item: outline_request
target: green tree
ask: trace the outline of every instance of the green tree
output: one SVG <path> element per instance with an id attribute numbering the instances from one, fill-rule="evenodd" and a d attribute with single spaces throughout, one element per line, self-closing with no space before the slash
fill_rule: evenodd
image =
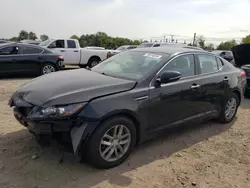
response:
<path id="1" fill-rule="evenodd" d="M 206 50 L 210 51 L 214 50 L 214 45 L 212 43 L 208 44 L 205 48 Z"/>
<path id="2" fill-rule="evenodd" d="M 247 36 L 242 39 L 242 43 L 244 44 L 245 43 L 250 43 L 250 35 Z"/>
<path id="3" fill-rule="evenodd" d="M 10 41 L 17 42 L 18 41 L 18 37 L 13 37 L 9 39 Z"/>
<path id="4" fill-rule="evenodd" d="M 229 41 L 223 42 L 216 48 L 219 50 L 229 50 L 233 47 L 237 45 L 236 41 L 235 40 L 231 40 Z"/>
<path id="5" fill-rule="evenodd" d="M 43 34 L 44 35 L 40 35 L 40 40 L 43 41 L 50 39 L 49 38 L 47 35 Z"/>
<path id="6" fill-rule="evenodd" d="M 18 38 L 19 42 L 20 40 L 29 39 L 29 33 L 27 31 L 23 30 L 21 31 L 20 32 Z"/>
<path id="7" fill-rule="evenodd" d="M 70 38 L 78 39 L 81 47 L 92 46 L 98 46 L 103 47 L 109 49 L 115 49 L 120 46 L 125 45 L 139 45 L 141 42 L 138 40 L 134 40 L 134 41 L 127 38 L 115 37 L 108 36 L 106 33 L 102 32 L 97 32 L 96 34 L 92 34 L 82 35 L 79 37 L 75 35 L 74 35 Z"/>
<path id="8" fill-rule="evenodd" d="M 202 35 L 201 35 L 197 37 L 197 42 L 199 46 L 203 49 L 205 49 L 206 45 L 205 47 L 205 37 Z"/>
<path id="9" fill-rule="evenodd" d="M 36 40 L 37 38 L 36 34 L 33 32 L 29 32 L 28 37 L 30 40 Z"/>
<path id="10" fill-rule="evenodd" d="M 80 40 L 79 39 L 79 37 L 77 35 L 73 35 L 69 38 L 74 39 Z"/>

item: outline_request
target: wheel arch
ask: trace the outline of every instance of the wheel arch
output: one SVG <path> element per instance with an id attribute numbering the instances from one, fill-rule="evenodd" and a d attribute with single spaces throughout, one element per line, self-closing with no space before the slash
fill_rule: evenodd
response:
<path id="1" fill-rule="evenodd" d="M 138 144 L 141 140 L 141 125 L 140 121 L 138 117 L 133 111 L 127 110 L 116 110 L 118 111 L 114 111 L 107 114 L 101 118 L 100 123 L 100 124 L 105 121 L 106 121 L 115 117 L 122 116 L 123 116 L 129 119 L 133 122 L 136 129 L 136 144 Z"/>
<path id="2" fill-rule="evenodd" d="M 94 55 L 90 57 L 88 61 L 88 63 L 89 63 L 91 59 L 97 59 L 101 61 L 101 58 L 99 56 L 95 55 Z"/>
<path id="3" fill-rule="evenodd" d="M 237 95 L 239 99 L 239 103 L 241 103 L 242 97 L 241 96 L 241 92 L 237 89 L 233 89 L 235 90 L 231 91 Z"/>

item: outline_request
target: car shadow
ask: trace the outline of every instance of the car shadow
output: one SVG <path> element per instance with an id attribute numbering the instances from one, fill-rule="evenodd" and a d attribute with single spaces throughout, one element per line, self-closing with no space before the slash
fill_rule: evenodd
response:
<path id="1" fill-rule="evenodd" d="M 170 156 L 176 153 L 184 150 L 196 144 L 204 141 L 229 129 L 234 124 L 235 120 L 229 124 L 220 124 L 213 121 L 209 121 L 201 124 L 191 125 L 184 126 L 165 131 L 156 138 L 141 145 L 135 148 L 128 160 L 119 166 L 108 170 L 100 170 L 92 167 L 86 164 L 79 164 L 72 153 L 63 152 L 55 145 L 45 148 L 41 148 L 35 141 L 33 137 L 24 129 L 16 132 L 0 135 L 0 150 L 0 161 L 3 161 L 6 167 L 6 173 L 2 172 L 2 177 L 5 178 L 6 183 L 9 179 L 13 184 L 13 182 L 21 187 L 33 187 L 39 185 L 43 187 L 60 187 L 64 188 L 77 186 L 84 187 L 91 187 L 105 181 L 118 186 L 128 186 L 133 182 L 133 177 L 125 176 L 124 173 L 134 170 L 140 167 L 161 159 L 166 159 Z M 9 178 L 11 171 L 18 171 L 10 175 L 12 176 Z M 28 175 L 29 179 L 22 179 Z"/>

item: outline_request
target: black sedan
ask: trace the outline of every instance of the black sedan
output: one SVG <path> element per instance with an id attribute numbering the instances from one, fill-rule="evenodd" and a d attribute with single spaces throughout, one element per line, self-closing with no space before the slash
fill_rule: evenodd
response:
<path id="1" fill-rule="evenodd" d="M 242 69 L 246 72 L 247 81 L 247 85 L 246 90 L 249 91 L 250 89 L 250 44 L 243 44 L 236 46 L 232 48 L 232 51 L 234 55 L 234 59 L 235 59 L 233 63 L 236 67 L 238 67 Z"/>
<path id="2" fill-rule="evenodd" d="M 5 75 L 9 73 L 33 73 L 41 75 L 46 74 L 57 71 L 61 69 L 63 65 L 63 57 L 55 54 L 52 52 L 44 48 L 40 47 L 36 45 L 17 43 L 3 43 L 5 44 L 0 44 L 0 75 Z"/>
<path id="3" fill-rule="evenodd" d="M 98 167 L 109 168 L 120 164 L 128 157 L 134 147 L 138 144 L 167 128 L 202 119 L 217 119 L 222 123 L 228 123 L 232 121 L 243 98 L 244 87 L 246 83 L 244 72 L 220 57 L 204 51 L 182 48 L 170 47 L 158 48 L 140 48 L 118 54 L 104 61 L 90 70 L 81 69 L 66 71 L 50 74 L 34 80 L 18 89 L 11 97 L 9 104 L 13 108 L 16 119 L 30 131 L 36 135 L 64 135 L 68 135 L 72 143 L 75 155 L 79 158 L 85 157 L 89 162 Z"/>

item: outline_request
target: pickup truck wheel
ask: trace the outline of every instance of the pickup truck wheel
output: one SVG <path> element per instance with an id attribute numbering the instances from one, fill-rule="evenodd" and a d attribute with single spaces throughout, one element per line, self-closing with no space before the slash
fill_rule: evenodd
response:
<path id="1" fill-rule="evenodd" d="M 51 64 L 46 64 L 42 66 L 41 71 L 41 75 L 43 75 L 48 74 L 52 72 L 56 72 L 57 71 L 55 66 Z"/>
<path id="2" fill-rule="evenodd" d="M 100 59 L 96 57 L 93 57 L 89 59 L 88 63 L 88 67 L 91 68 L 97 65 L 97 63 L 98 65 L 101 60 Z"/>
<path id="3" fill-rule="evenodd" d="M 86 146 L 87 146 L 86 157 L 87 161 L 98 168 L 111 168 L 116 166 L 122 163 L 130 154 L 136 143 L 136 129 L 133 122 L 128 118 L 124 116 L 116 116 L 101 123 L 98 129 L 91 136 Z"/>

